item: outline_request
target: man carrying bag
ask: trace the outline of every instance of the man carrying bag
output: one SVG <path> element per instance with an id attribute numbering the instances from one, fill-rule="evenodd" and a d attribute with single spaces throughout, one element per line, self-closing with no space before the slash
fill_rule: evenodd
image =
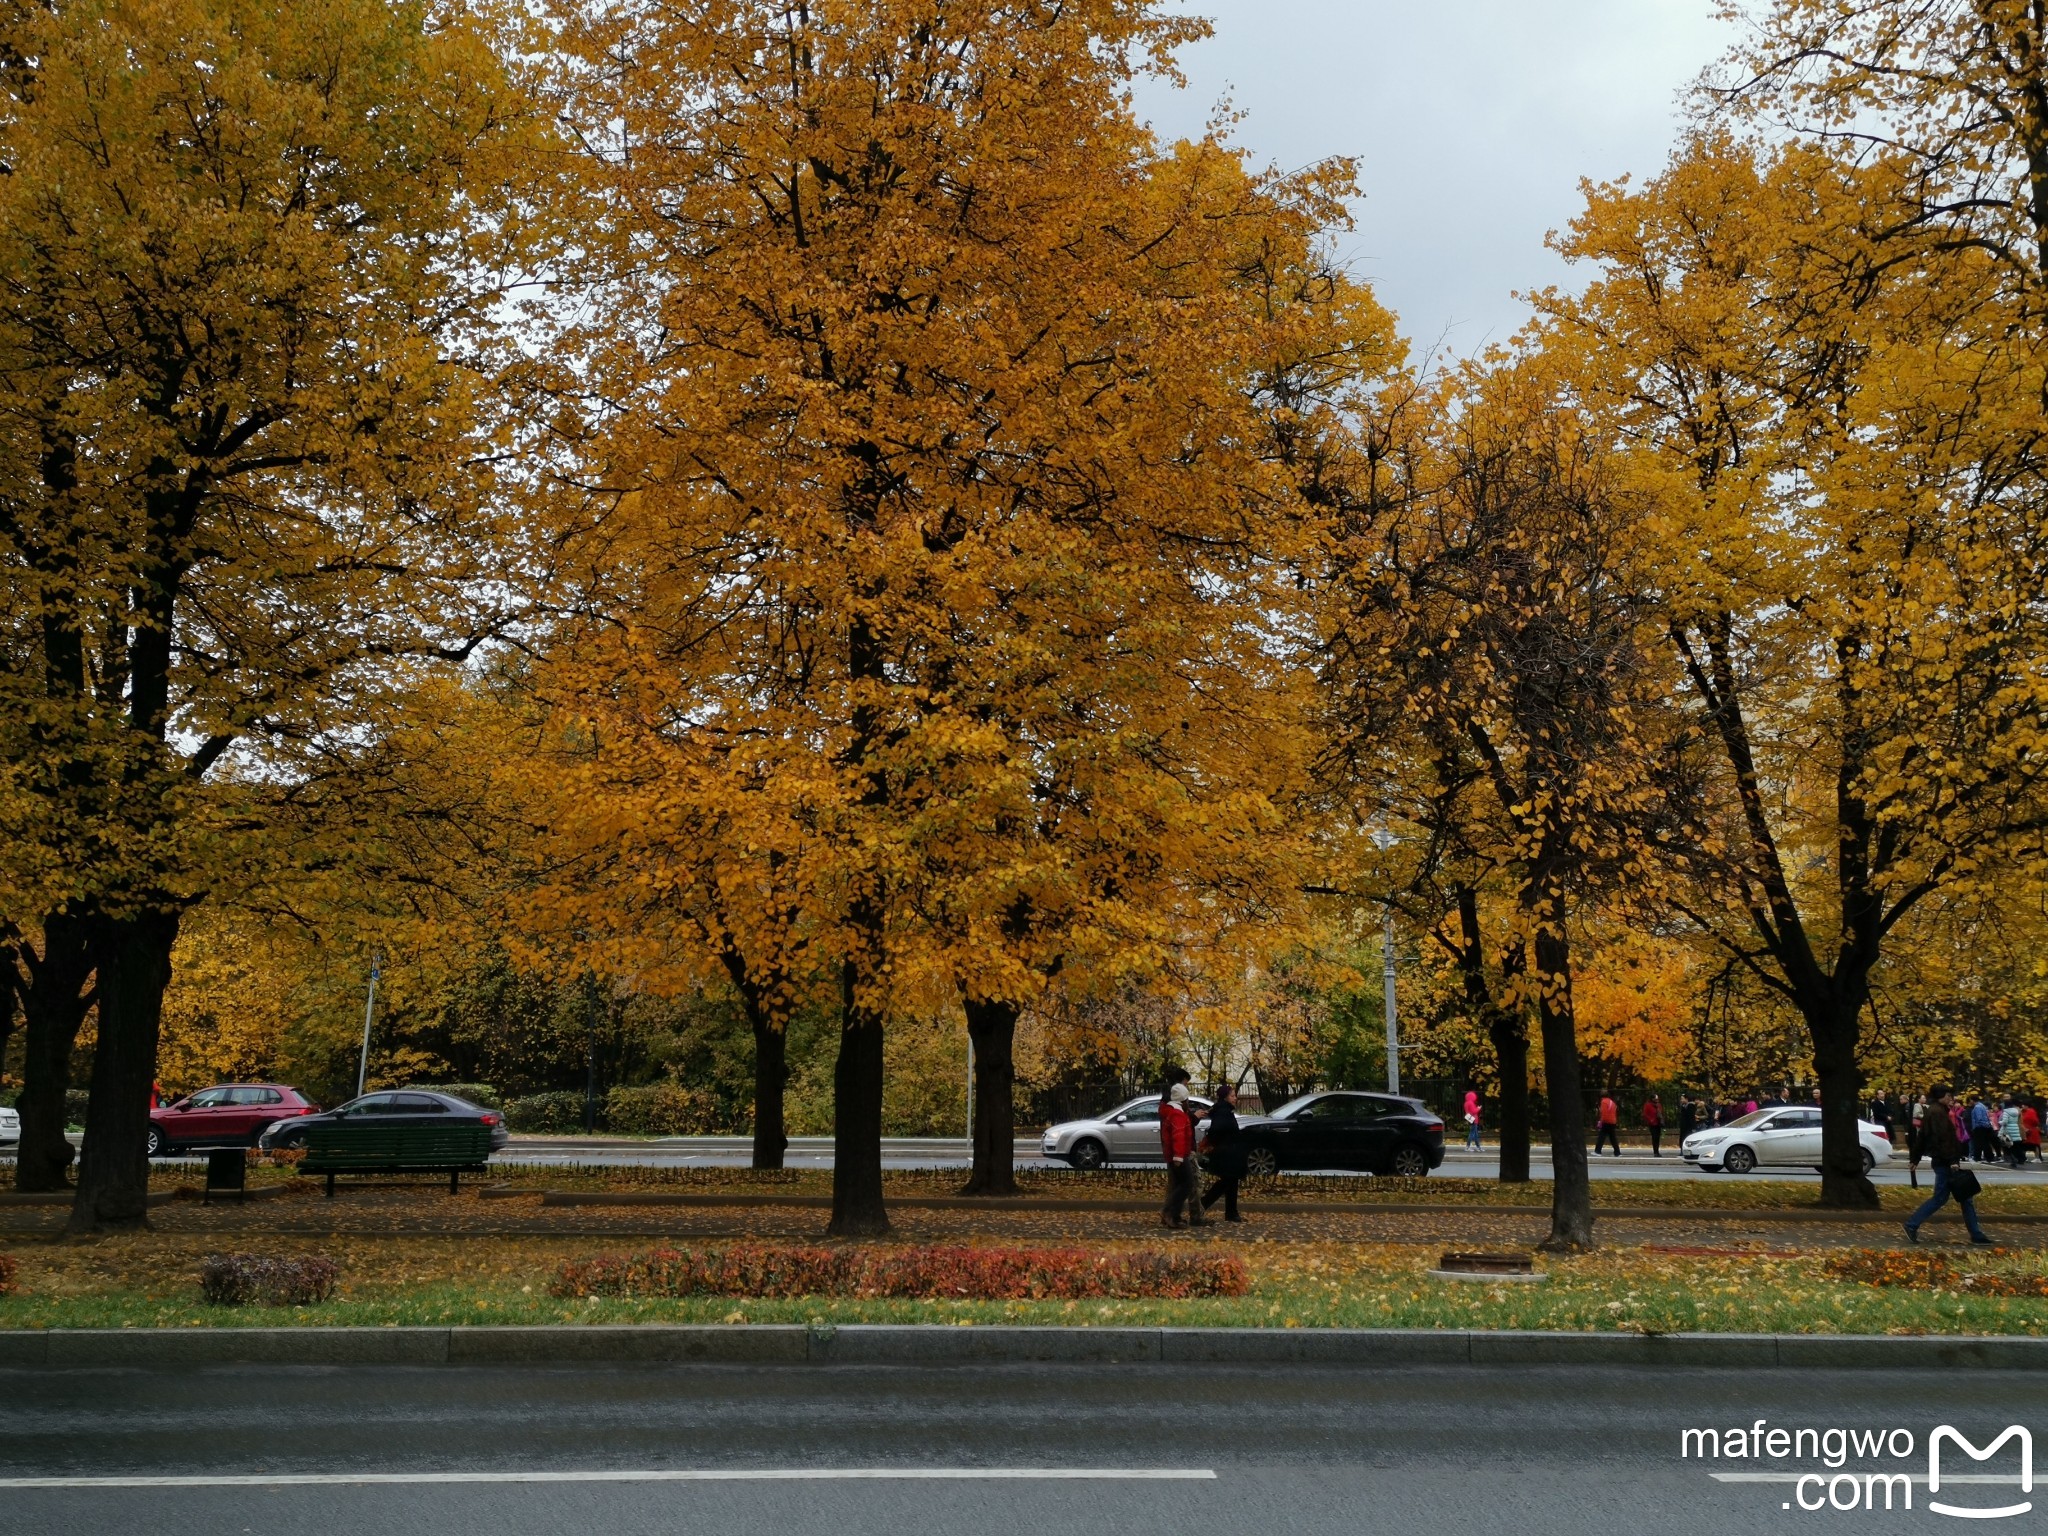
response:
<path id="1" fill-rule="evenodd" d="M 1920 1226 L 1953 1196 L 1960 1206 L 1973 1245 L 1990 1245 L 1992 1241 L 1982 1230 L 1973 1203 L 1982 1186 L 1972 1170 L 1961 1166 L 1968 1154 L 1950 1114 L 1952 1089 L 1946 1085 L 1937 1085 L 1929 1092 L 1927 1109 L 1912 1159 L 1915 1166 L 1923 1154 L 1933 1167 L 1932 1194 L 1903 1225 L 1909 1241 L 1918 1243 Z"/>

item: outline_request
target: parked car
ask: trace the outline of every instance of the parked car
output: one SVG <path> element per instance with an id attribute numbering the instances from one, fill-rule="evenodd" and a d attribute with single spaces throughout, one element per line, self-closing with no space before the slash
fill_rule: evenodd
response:
<path id="1" fill-rule="evenodd" d="M 1683 1160 L 1704 1170 L 1746 1174 L 1760 1167 L 1808 1167 L 1818 1170 L 1821 1163 L 1822 1111 L 1807 1106 L 1756 1111 L 1724 1125 L 1700 1131 L 1685 1139 L 1680 1149 Z M 1858 1128 L 1865 1173 L 1891 1158 L 1892 1148 L 1888 1134 L 1873 1123 L 1859 1120 Z"/>
<path id="2" fill-rule="evenodd" d="M 1077 1169 L 1092 1170 L 1116 1163 L 1164 1163 L 1160 1137 L 1160 1096 L 1151 1093 L 1129 1101 L 1095 1118 L 1060 1123 L 1045 1130 L 1041 1142 L 1042 1155 L 1062 1161 Z M 1192 1096 L 1188 1102 L 1197 1115 L 1211 1108 L 1209 1100 Z"/>
<path id="3" fill-rule="evenodd" d="M 377 1092 L 359 1097 L 327 1112 L 315 1111 L 268 1126 L 258 1144 L 268 1151 L 303 1147 L 312 1128 L 332 1124 L 408 1125 L 421 1123 L 422 1116 L 445 1117 L 439 1124 L 472 1119 L 490 1128 L 492 1151 L 502 1149 L 509 1141 L 502 1114 L 446 1093 L 417 1089 Z"/>
<path id="4" fill-rule="evenodd" d="M 253 1145 L 267 1127 L 275 1122 L 318 1112 L 319 1107 L 293 1087 L 280 1084 L 229 1084 L 208 1088 L 151 1111 L 146 1155 L 159 1158 L 179 1151 Z"/>
<path id="5" fill-rule="evenodd" d="M 1441 1164 L 1444 1156 L 1444 1121 L 1418 1100 L 1381 1093 L 1328 1092 L 1300 1096 L 1266 1116 L 1242 1120 L 1247 1175 L 1255 1178 L 1285 1170 L 1345 1169 L 1404 1177 L 1422 1177 Z"/>
<path id="6" fill-rule="evenodd" d="M 15 1145 L 19 1143 L 21 1132 L 18 1111 L 11 1107 L 0 1107 L 0 1145 Z"/>

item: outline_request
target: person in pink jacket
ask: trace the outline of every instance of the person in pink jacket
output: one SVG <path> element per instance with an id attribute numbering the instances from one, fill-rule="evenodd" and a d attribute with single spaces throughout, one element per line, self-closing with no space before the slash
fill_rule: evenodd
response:
<path id="1" fill-rule="evenodd" d="M 1467 1127 L 1467 1149 L 1473 1151 L 1479 1151 L 1481 1147 L 1481 1101 L 1476 1089 L 1468 1089 L 1464 1099 L 1464 1116 Z"/>

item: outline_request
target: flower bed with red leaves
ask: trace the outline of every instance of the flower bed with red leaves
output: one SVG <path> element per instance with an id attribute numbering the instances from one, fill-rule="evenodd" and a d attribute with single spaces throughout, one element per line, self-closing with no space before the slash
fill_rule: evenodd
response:
<path id="1" fill-rule="evenodd" d="M 16 1288 L 18 1276 L 18 1262 L 12 1255 L 0 1254 L 0 1295 L 12 1294 Z"/>
<path id="2" fill-rule="evenodd" d="M 1843 1255 L 1829 1262 L 1826 1270 L 1832 1277 L 1882 1287 L 1946 1290 L 2004 1297 L 2048 1297 L 2048 1277 L 2039 1273 L 1992 1270 L 1967 1271 L 1946 1255 L 1866 1250 Z"/>
<path id="3" fill-rule="evenodd" d="M 659 1249 L 640 1255 L 607 1255 L 563 1263 L 549 1289 L 557 1296 L 678 1297 L 706 1295 L 771 1298 L 822 1296 L 997 1300 L 1167 1299 L 1242 1296 L 1250 1286 L 1244 1262 L 1231 1255 L 1103 1251 L 1075 1248 L 929 1247 L 801 1247 L 737 1244 L 700 1250 Z"/>

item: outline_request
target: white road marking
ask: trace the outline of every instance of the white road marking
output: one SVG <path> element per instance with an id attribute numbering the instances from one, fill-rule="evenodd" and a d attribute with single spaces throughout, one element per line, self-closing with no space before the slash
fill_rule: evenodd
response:
<path id="1" fill-rule="evenodd" d="M 0 1488 L 179 1488 L 520 1483 L 633 1483 L 755 1481 L 908 1480 L 1192 1481 L 1216 1479 L 1212 1469 L 1142 1468 L 1075 1468 L 883 1467 L 879 1468 L 725 1469 L 615 1469 L 544 1471 L 529 1470 L 377 1473 L 33 1477 L 0 1477 Z"/>
<path id="2" fill-rule="evenodd" d="M 1916 1486 L 1928 1486 L 1929 1479 L 1926 1473 L 1882 1472 L 1867 1468 L 1852 1469 L 1846 1467 L 1834 1469 L 1814 1469 L 1808 1472 L 1713 1472 L 1709 1474 L 1715 1480 L 1728 1483 L 1773 1484 L 1796 1484 L 1802 1476 L 1818 1476 L 1825 1479 L 1841 1475 L 1862 1476 L 1907 1477 Z M 2019 1475 L 1971 1474 L 1945 1474 L 1941 1480 L 1943 1484 L 2001 1485 L 2018 1486 L 2021 1482 Z"/>

